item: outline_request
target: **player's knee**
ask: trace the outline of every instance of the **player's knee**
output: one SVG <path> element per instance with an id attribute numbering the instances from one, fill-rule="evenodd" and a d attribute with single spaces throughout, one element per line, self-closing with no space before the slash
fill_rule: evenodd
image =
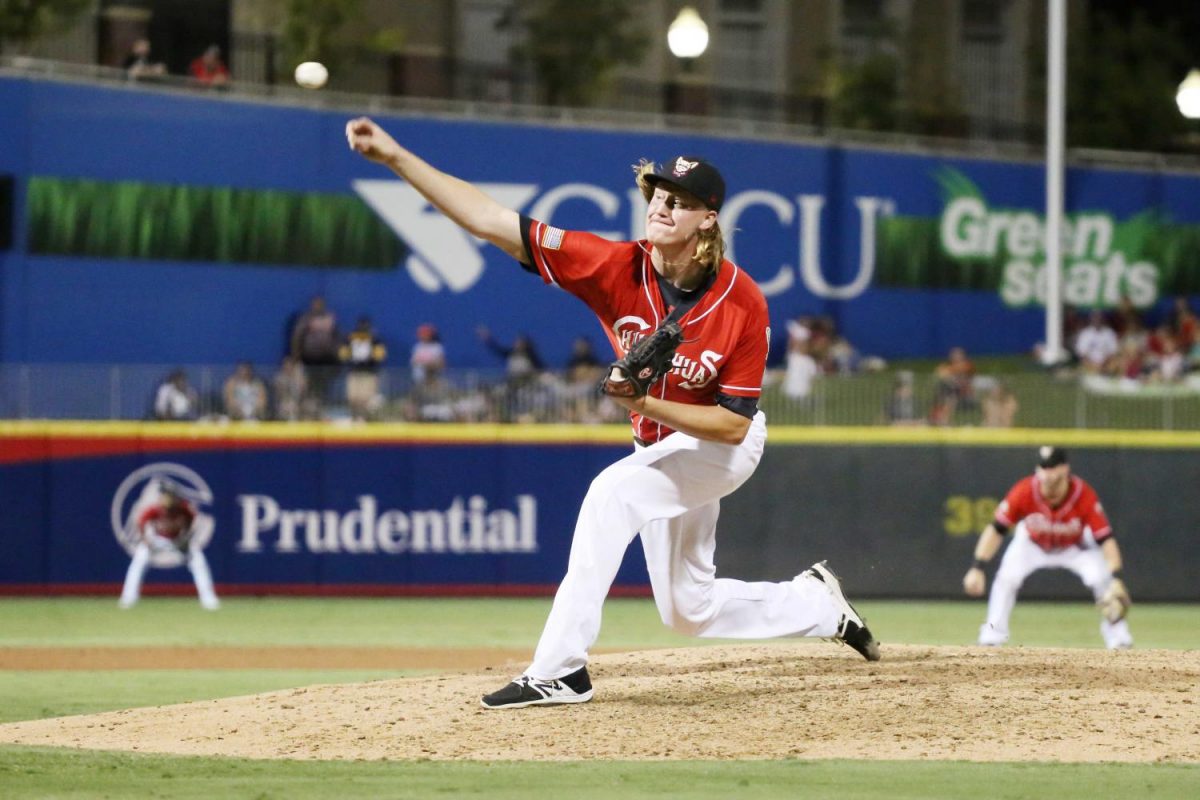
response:
<path id="1" fill-rule="evenodd" d="M 993 590 L 1004 592 L 1018 592 L 1023 581 L 1019 578 L 1001 572 L 996 575 L 993 581 Z"/>
<path id="2" fill-rule="evenodd" d="M 663 622 L 673 630 L 682 634 L 692 636 L 700 635 L 711 621 L 713 614 L 712 603 L 705 598 L 689 597 L 687 598 L 675 598 L 670 609 L 660 609 Z"/>

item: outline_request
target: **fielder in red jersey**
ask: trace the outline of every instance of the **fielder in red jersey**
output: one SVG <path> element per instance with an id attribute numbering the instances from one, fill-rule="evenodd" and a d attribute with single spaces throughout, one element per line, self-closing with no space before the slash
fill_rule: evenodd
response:
<path id="1" fill-rule="evenodd" d="M 973 565 L 962 579 L 965 592 L 971 596 L 981 596 L 986 588 L 985 565 L 996 555 L 1009 529 L 1016 529 L 995 577 L 989 597 L 987 619 L 980 629 L 979 644 L 992 646 L 1004 644 L 1009 639 L 1009 620 L 1019 589 L 1029 574 L 1044 568 L 1066 568 L 1077 574 L 1099 602 L 1116 582 L 1127 598 L 1121 576 L 1123 560 L 1109 521 L 1094 489 L 1082 478 L 1072 475 L 1065 449 L 1046 446 L 1039 451 L 1035 474 L 1017 481 L 997 508 L 994 519 L 982 533 L 976 546 Z M 1102 618 L 1100 629 L 1107 648 L 1113 649 L 1128 648 L 1133 641 L 1125 618 L 1114 622 Z"/>
<path id="2" fill-rule="evenodd" d="M 879 658 L 878 643 L 843 594 L 838 579 L 822 561 L 783 583 L 749 582 L 717 577 L 713 559 L 720 500 L 749 478 L 760 460 L 766 438 L 765 417 L 758 407 L 769 337 L 766 301 L 748 274 L 726 259 L 718 215 L 726 193 L 721 173 L 703 158 L 687 155 L 658 164 L 645 160 L 636 166 L 636 182 L 647 203 L 644 240 L 614 243 L 583 232 L 568 231 L 518 215 L 465 181 L 439 171 L 403 147 L 371 120 L 362 118 L 347 123 L 347 140 L 352 150 L 391 169 L 463 229 L 500 247 L 530 272 L 578 297 L 597 315 L 618 357 L 638 338 L 653 333 L 669 314 L 682 325 L 685 341 L 676 352 L 672 369 L 642 397 L 611 397 L 631 413 L 636 449 L 600 473 L 592 482 L 578 515 L 567 569 L 529 669 L 481 702 L 488 709 L 587 702 L 594 694 L 587 668 L 588 652 L 599 632 L 602 606 L 629 544 L 640 533 L 655 601 L 664 623 L 694 636 L 737 638 L 809 636 L 839 639 L 871 661 Z"/>
<path id="3" fill-rule="evenodd" d="M 196 507 L 183 497 L 178 487 L 168 481 L 162 481 L 158 485 L 152 501 L 136 516 L 135 526 L 140 538 L 134 548 L 121 593 L 119 607 L 123 609 L 131 608 L 139 601 L 145 572 L 151 565 L 152 556 L 156 553 L 171 553 L 185 564 L 191 573 L 201 605 L 208 610 L 217 610 L 220 606 L 209 567 L 203 552 L 204 537 L 194 536 L 202 518 Z M 204 523 L 211 527 L 211 517 L 203 515 Z"/>

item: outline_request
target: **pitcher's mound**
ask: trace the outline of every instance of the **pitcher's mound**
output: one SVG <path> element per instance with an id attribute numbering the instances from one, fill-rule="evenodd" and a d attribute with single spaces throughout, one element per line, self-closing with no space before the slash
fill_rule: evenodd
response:
<path id="1" fill-rule="evenodd" d="M 852 651 L 825 642 L 688 648 L 595 656 L 590 666 L 596 698 L 588 704 L 500 711 L 480 708 L 479 697 L 501 686 L 522 668 L 516 664 L 477 673 L 293 689 L 253 696 L 0 725 L 0 742 L 128 751 L 255 758 L 320 759 L 556 760 L 849 758 L 1002 761 L 1200 761 L 1200 652 L 1011 648 L 999 649 L 884 645 L 882 662 L 866 663 Z"/>

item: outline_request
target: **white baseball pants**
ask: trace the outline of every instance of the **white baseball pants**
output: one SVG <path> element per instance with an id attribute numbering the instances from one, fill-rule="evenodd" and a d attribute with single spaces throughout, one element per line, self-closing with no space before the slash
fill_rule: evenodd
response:
<path id="1" fill-rule="evenodd" d="M 164 550 L 175 550 L 175 544 L 168 539 L 154 534 L 147 534 L 136 546 L 128 568 L 119 602 L 120 606 L 127 608 L 135 604 L 140 598 L 142 583 L 153 552 Z M 201 605 L 210 611 L 219 608 L 219 601 L 216 595 L 211 573 L 202 549 L 193 541 L 189 545 L 186 557 L 186 564 L 192 576 Z"/>
<path id="2" fill-rule="evenodd" d="M 1075 573 L 1092 592 L 1097 601 L 1102 598 L 1113 577 L 1099 547 L 1071 547 L 1057 552 L 1047 552 L 1030 540 L 1023 523 L 1015 530 L 1001 561 L 989 594 L 987 620 L 980 628 L 979 643 L 985 645 L 997 645 L 1005 643 L 1009 636 L 1009 620 L 1020 588 L 1027 577 L 1037 570 L 1058 568 L 1067 569 Z M 1113 624 L 1102 618 L 1100 625 L 1100 631 L 1106 646 L 1111 649 L 1131 646 L 1133 639 L 1126 620 Z"/>
<path id="3" fill-rule="evenodd" d="M 692 636 L 728 638 L 768 638 L 790 636 L 834 636 L 841 616 L 823 582 L 803 575 L 784 583 L 749 582 L 717 577 L 713 559 L 720 498 L 731 493 L 750 477 L 760 460 L 766 438 L 765 415 L 759 411 L 742 443 L 733 445 L 704 441 L 678 432 L 653 445 L 639 449 L 606 468 L 594 479 L 582 504 L 572 542 L 567 573 L 560 586 L 527 675 L 541 679 L 558 679 L 583 667 L 600 630 L 602 606 L 629 544 L 640 531 L 655 601 L 665 625 Z"/>

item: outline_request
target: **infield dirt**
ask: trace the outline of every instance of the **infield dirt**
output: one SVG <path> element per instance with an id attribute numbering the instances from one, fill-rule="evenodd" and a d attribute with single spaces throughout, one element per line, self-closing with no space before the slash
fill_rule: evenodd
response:
<path id="1" fill-rule="evenodd" d="M 994 761 L 1149 762 L 1200 762 L 1200 651 L 928 647 L 885 644 L 882 662 L 866 663 L 850 650 L 821 642 L 789 645 L 718 646 L 596 655 L 590 666 L 597 696 L 585 705 L 497 711 L 481 709 L 478 697 L 501 686 L 524 666 L 507 651 L 494 651 L 496 666 L 464 673 L 353 684 L 312 686 L 251 696 L 0 725 L 0 742 L 110 750 L 273 759 L 480 760 L 861 758 Z M 487 651 L 415 651 L 411 665 L 398 647 L 381 654 L 357 649 L 364 666 L 429 667 L 460 656 L 461 670 L 486 661 Z M 249 660 L 273 664 L 275 659 L 255 650 Z M 354 659 L 329 656 L 339 667 Z"/>

